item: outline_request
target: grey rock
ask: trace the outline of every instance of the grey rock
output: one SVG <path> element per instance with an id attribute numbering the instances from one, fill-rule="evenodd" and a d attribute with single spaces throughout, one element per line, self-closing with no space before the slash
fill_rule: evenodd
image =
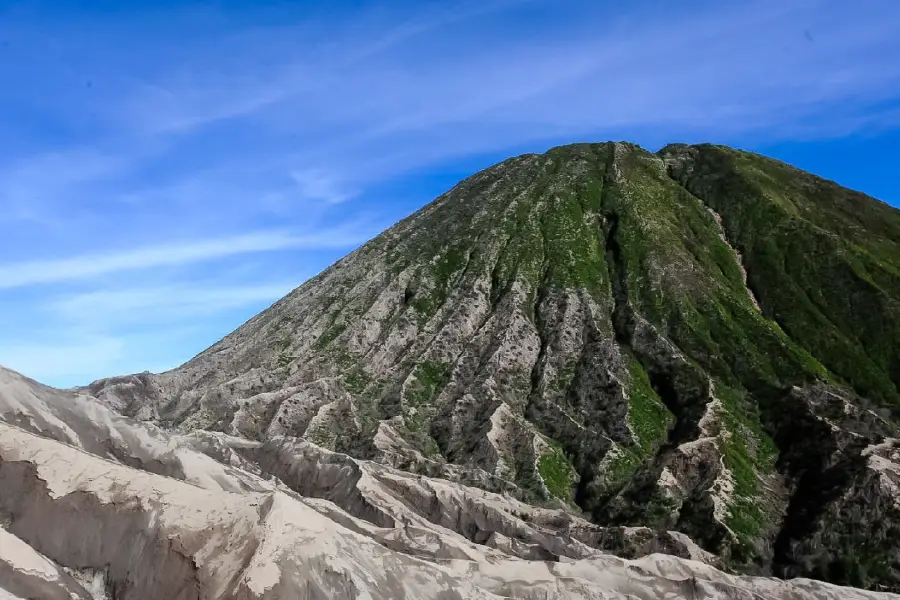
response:
<path id="1" fill-rule="evenodd" d="M 133 457 L 148 440 L 182 449 L 170 462 L 192 466 L 164 474 L 152 473 L 54 429 L 39 430 L 28 423 L 51 422 L 60 403 L 79 416 L 83 431 L 107 432 L 112 412 L 98 402 L 82 403 L 71 394 L 51 390 L 4 370 L 0 398 L 0 598 L 238 599 L 297 598 L 447 599 L 452 598 L 667 598 L 754 599 L 759 598 L 877 600 L 898 596 L 853 590 L 813 581 L 729 576 L 697 560 L 715 560 L 678 533 L 659 536 L 648 529 L 600 528 L 559 509 L 537 508 L 503 495 L 406 472 L 323 449 L 304 439 L 277 437 L 265 443 L 198 430 L 186 438 L 161 431 L 156 438 L 147 438 L 148 425 L 122 416 L 114 423 L 125 444 L 119 455 Z M 893 444 L 867 452 L 876 469 L 896 470 Z M 597 550 L 610 546 L 643 558 L 624 560 Z M 654 553 L 660 551 L 686 553 L 690 558 Z M 151 443 L 142 451 L 152 454 L 160 449 Z"/>

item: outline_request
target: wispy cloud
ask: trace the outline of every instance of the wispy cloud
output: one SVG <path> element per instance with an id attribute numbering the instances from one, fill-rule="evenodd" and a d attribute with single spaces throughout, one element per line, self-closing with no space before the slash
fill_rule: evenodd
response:
<path id="1" fill-rule="evenodd" d="M 228 285 L 164 284 L 152 287 L 106 289 L 63 296 L 50 302 L 45 309 L 71 323 L 83 324 L 88 323 L 93 327 L 121 325 L 124 321 L 131 324 L 149 323 L 194 317 L 207 317 L 226 311 L 251 305 L 271 303 L 290 292 L 306 277 L 300 273 L 297 280 L 285 282 L 238 283 Z"/>
<path id="2" fill-rule="evenodd" d="M 387 11 L 364 7 L 352 18 L 325 24 L 300 14 L 292 14 L 294 21 L 264 28 L 249 27 L 244 31 L 231 31 L 218 42 L 216 54 L 195 53 L 182 57 L 177 67 L 164 71 L 153 79 L 139 79 L 129 95 L 121 99 L 121 110 L 111 111 L 123 123 L 149 134 L 181 134 L 222 121 L 249 117 L 283 102 L 292 105 L 305 97 L 329 97 L 333 108 L 342 103 L 334 103 L 329 89 L 340 77 L 337 73 L 367 70 L 370 61 L 442 29 L 526 4 L 530 0 L 491 0 L 476 2 L 468 0 L 449 6 L 431 2 L 418 3 L 411 12 L 403 9 Z M 365 99 L 361 96 L 351 100 L 358 102 Z"/>
<path id="3" fill-rule="evenodd" d="M 244 254 L 288 249 L 321 248 L 346 248 L 359 244 L 367 238 L 365 234 L 344 228 L 305 234 L 294 234 L 276 231 L 258 232 L 223 238 L 108 252 L 50 260 L 37 260 L 4 265 L 0 265 L 0 289 L 4 289 L 91 278 L 118 272 L 172 266 L 179 266 Z"/>
<path id="4" fill-rule="evenodd" d="M 328 204 L 339 204 L 354 196 L 355 192 L 342 189 L 340 183 L 320 169 L 308 169 L 299 171 L 292 171 L 291 176 L 297 186 L 301 198 L 322 201 Z"/>
<path id="5" fill-rule="evenodd" d="M 20 326 L 8 322 L 0 337 L 0 364 L 29 375 L 43 382 L 62 387 L 87 383 L 101 376 L 144 370 L 161 371 L 177 365 L 231 330 L 235 324 L 247 319 L 296 287 L 296 281 L 251 281 L 193 282 L 159 281 L 137 287 L 118 286 L 83 292 L 59 292 L 57 297 L 19 311 Z"/>
<path id="6" fill-rule="evenodd" d="M 264 96 L 270 84 L 281 90 L 279 100 L 241 112 L 237 119 L 256 127 L 262 140 L 301 139 L 292 149 L 264 160 L 288 165 L 291 157 L 315 170 L 327 171 L 333 183 L 358 185 L 474 152 L 494 152 L 528 143 L 590 137 L 618 136 L 628 130 L 643 138 L 650 131 L 677 136 L 764 136 L 784 139 L 796 135 L 840 136 L 864 119 L 868 127 L 892 127 L 894 120 L 879 104 L 898 95 L 900 75 L 900 12 L 884 1 L 870 2 L 868 12 L 811 0 L 785 4 L 768 1 L 710 6 L 702 14 L 681 5 L 678 10 L 638 3 L 633 11 L 609 18 L 604 8 L 586 9 L 531 33 L 498 35 L 495 28 L 448 27 L 438 35 L 419 36 L 420 27 L 410 24 L 384 36 L 384 43 L 367 43 L 367 31 L 355 30 L 356 38 L 336 40 L 333 51 L 294 55 L 259 90 Z M 245 90 L 241 73 L 224 76 L 217 86 Z M 221 111 L 214 100 L 206 107 L 209 114 L 230 114 L 227 101 Z M 814 30 L 814 41 L 804 34 Z"/>
<path id="7" fill-rule="evenodd" d="M 0 216 L 0 222 L 31 221 L 46 224 L 59 223 L 60 215 L 44 210 L 46 205 L 73 188 L 114 177 L 127 168 L 128 161 L 122 157 L 109 155 L 92 148 L 79 147 L 58 151 L 43 152 L 34 156 L 20 157 L 0 167 L 0 206 L 5 207 Z"/>

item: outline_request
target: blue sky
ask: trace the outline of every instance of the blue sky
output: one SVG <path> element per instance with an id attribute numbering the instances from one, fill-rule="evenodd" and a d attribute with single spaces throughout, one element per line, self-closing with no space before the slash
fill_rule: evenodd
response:
<path id="1" fill-rule="evenodd" d="M 149 2 L 0 0 L 0 363 L 52 385 L 69 386 L 109 375 L 170 368 L 189 358 L 338 258 L 466 176 L 509 155 L 546 149 L 560 143 L 625 139 L 654 150 L 671 141 L 726 143 L 769 154 L 897 205 L 900 201 L 897 162 L 900 144 L 900 4 L 896 0 L 703 2 L 482 0 L 477 2 Z"/>

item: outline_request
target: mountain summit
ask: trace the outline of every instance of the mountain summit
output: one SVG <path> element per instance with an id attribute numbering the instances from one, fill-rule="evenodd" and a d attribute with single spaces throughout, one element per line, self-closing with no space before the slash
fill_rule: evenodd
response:
<path id="1" fill-rule="evenodd" d="M 711 145 L 671 145 L 654 154 L 628 143 L 575 144 L 510 159 L 474 175 L 335 264 L 184 365 L 170 372 L 105 379 L 80 390 L 126 416 L 187 432 L 206 429 L 260 442 L 301 437 L 333 452 L 579 514 L 596 525 L 688 536 L 724 567 L 738 572 L 810 577 L 863 587 L 900 586 L 900 443 L 895 422 L 900 410 L 900 212 L 880 202 L 762 156 Z"/>

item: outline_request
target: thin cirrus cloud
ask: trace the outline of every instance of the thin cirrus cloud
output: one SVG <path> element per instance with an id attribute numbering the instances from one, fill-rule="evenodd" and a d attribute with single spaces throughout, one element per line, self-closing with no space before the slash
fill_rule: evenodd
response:
<path id="1" fill-rule="evenodd" d="M 253 305 L 266 304 L 287 294 L 297 287 L 297 280 L 278 283 L 235 283 L 228 285 L 203 286 L 188 284 L 167 284 L 149 287 L 105 289 L 63 296 L 47 305 L 48 311 L 69 322 L 83 326 L 103 327 L 112 324 L 134 324 L 167 321 L 176 318 L 201 317 Z"/>
<path id="2" fill-rule="evenodd" d="M 319 169 L 307 169 L 292 172 L 291 177 L 298 187 L 299 194 L 303 198 L 322 201 L 329 205 L 340 204 L 355 195 L 354 191 L 345 189 L 325 172 Z"/>
<path id="3" fill-rule="evenodd" d="M 183 266 L 194 263 L 244 254 L 288 249 L 319 248 L 340 248 L 355 245 L 367 239 L 365 234 L 344 228 L 307 234 L 294 234 L 276 231 L 251 233 L 230 237 L 177 244 L 146 247 L 111 253 L 95 254 L 48 260 L 37 260 L 4 265 L 0 265 L 0 289 L 5 289 L 93 278 L 118 272 L 172 266 Z"/>
<path id="4" fill-rule="evenodd" d="M 330 171 L 334 180 L 349 180 L 357 186 L 466 155 L 582 137 L 614 136 L 628 130 L 644 136 L 652 129 L 651 144 L 665 136 L 764 136 L 771 139 L 830 137 L 860 128 L 894 127 L 892 108 L 881 104 L 897 96 L 900 75 L 900 11 L 883 2 L 869 2 L 870 11 L 851 10 L 848 6 L 808 1 L 788 4 L 769 2 L 717 6 L 702 14 L 685 10 L 674 16 L 665 9 L 627 19 L 598 19 L 589 27 L 571 23 L 564 29 L 547 28 L 537 39 L 513 36 L 484 37 L 453 30 L 418 48 L 415 35 L 392 47 L 340 70 L 331 68 L 341 57 L 305 68 L 320 70 L 316 89 L 286 90 L 283 100 L 241 115 L 272 140 L 288 132 L 313 142 L 272 159 L 288 168 L 293 161 Z M 813 42 L 804 32 L 815 31 Z"/>

